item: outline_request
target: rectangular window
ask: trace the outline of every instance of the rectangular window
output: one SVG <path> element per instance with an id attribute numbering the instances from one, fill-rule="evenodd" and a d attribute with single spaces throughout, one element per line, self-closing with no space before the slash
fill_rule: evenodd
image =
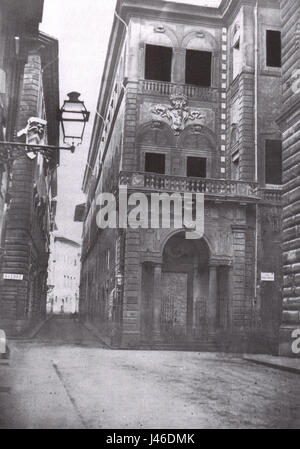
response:
<path id="1" fill-rule="evenodd" d="M 212 54 L 211 52 L 194 50 L 186 50 L 186 57 L 185 80 L 186 84 L 199 85 L 197 86 L 207 87 L 211 86 L 211 70 Z"/>
<path id="2" fill-rule="evenodd" d="M 187 157 L 187 176 L 190 177 L 197 177 L 206 178 L 206 160 L 205 158 L 197 157 Z"/>
<path id="3" fill-rule="evenodd" d="M 281 67 L 281 31 L 267 30 L 266 33 L 266 65 L 269 67 Z"/>
<path id="4" fill-rule="evenodd" d="M 241 57 L 240 44 L 240 40 L 239 38 L 233 46 L 233 57 L 232 55 L 233 61 L 233 75 L 232 79 L 234 80 L 240 72 L 241 70 Z"/>
<path id="5" fill-rule="evenodd" d="M 165 173 L 165 156 L 164 154 L 152 153 L 146 153 L 145 156 L 145 171 L 154 173 L 163 174 Z"/>
<path id="6" fill-rule="evenodd" d="M 277 140 L 266 140 L 265 145 L 265 184 L 282 184 L 282 145 L 281 141 Z"/>
<path id="7" fill-rule="evenodd" d="M 151 80 L 155 80 L 169 82 L 171 81 L 172 52 L 172 49 L 173 48 L 146 44 L 145 65 L 145 79 Z"/>
<path id="8" fill-rule="evenodd" d="M 109 269 L 110 267 L 110 250 L 105 250 L 105 260 L 106 268 Z"/>

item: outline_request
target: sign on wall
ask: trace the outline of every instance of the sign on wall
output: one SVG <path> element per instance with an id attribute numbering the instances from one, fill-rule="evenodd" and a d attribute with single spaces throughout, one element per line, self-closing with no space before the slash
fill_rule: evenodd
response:
<path id="1" fill-rule="evenodd" d="M 275 278 L 274 272 L 261 272 L 261 281 L 268 281 L 272 282 L 276 279 Z"/>
<path id="2" fill-rule="evenodd" d="M 8 280 L 21 280 L 19 281 L 23 280 L 24 276 L 23 274 L 4 273 L 3 275 L 3 279 Z"/>

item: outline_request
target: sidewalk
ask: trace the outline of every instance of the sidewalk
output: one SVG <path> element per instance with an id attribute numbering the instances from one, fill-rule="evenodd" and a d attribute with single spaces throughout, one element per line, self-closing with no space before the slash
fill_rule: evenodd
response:
<path id="1" fill-rule="evenodd" d="M 300 374 L 300 357 L 296 358 L 275 356 L 260 354 L 246 354 L 248 355 L 243 355 L 243 359 L 249 361 L 267 366 L 277 369 L 288 371 L 293 373 Z"/>
<path id="2" fill-rule="evenodd" d="M 44 319 L 38 322 L 34 325 L 20 334 L 21 335 L 7 337 L 8 345 L 10 341 L 15 341 L 22 340 L 22 341 L 34 339 L 37 334 L 45 324 L 46 323 L 53 317 L 49 316 Z"/>
<path id="3" fill-rule="evenodd" d="M 101 332 L 91 323 L 87 321 L 80 321 L 81 325 L 82 325 L 93 335 L 107 348 L 112 349 L 111 344 L 110 338 L 106 337 L 108 336 L 103 336 Z"/>

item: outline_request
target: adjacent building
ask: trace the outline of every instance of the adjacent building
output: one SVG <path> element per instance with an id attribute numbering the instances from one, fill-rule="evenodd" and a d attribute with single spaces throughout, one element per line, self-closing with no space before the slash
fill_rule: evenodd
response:
<path id="1" fill-rule="evenodd" d="M 80 268 L 80 245 L 76 242 L 63 236 L 53 233 L 50 246 L 51 252 L 49 261 L 48 284 L 47 312 L 51 314 L 77 314 L 79 310 L 79 290 Z"/>
<path id="2" fill-rule="evenodd" d="M 21 147 L 17 148 L 3 142 L 1 146 L 2 176 L 2 195 L 0 200 L 1 218 L 0 316 L 0 327 L 10 335 L 19 334 L 44 317 L 46 312 L 47 270 L 49 251 L 49 234 L 54 225 L 57 184 L 56 170 L 58 162 L 58 151 L 35 154 L 25 154 Z M 2 142 L 20 141 L 25 143 L 59 145 L 59 124 L 57 120 L 57 111 L 59 107 L 58 70 L 58 40 L 39 32 L 39 24 L 42 19 L 43 1 L 37 0 L 16 1 L 1 1 L 1 40 L 4 44 L 0 51 L 1 85 L 1 100 Z M 5 159 L 6 150 L 13 158 Z"/>
<path id="3" fill-rule="evenodd" d="M 19 91 L 25 62 L 28 54 L 30 40 L 37 37 L 39 24 L 42 19 L 43 1 L 37 0 L 27 0 L 27 8 L 22 8 L 21 0 L 2 0 L 0 8 L 0 39 L 1 43 L 0 52 L 0 141 L 13 141 L 16 133 L 16 124 L 18 108 L 19 105 L 17 92 Z M 7 194 L 10 171 L 10 167 L 6 157 L 6 149 L 1 146 L 0 161 L 0 266 L 3 255 L 3 248 L 6 210 L 8 203 L 8 198 Z"/>
<path id="4" fill-rule="evenodd" d="M 276 120 L 281 110 L 281 21 L 279 1 L 223 0 L 218 8 L 202 7 L 158 0 L 150 1 L 118 0 L 99 96 L 97 110 L 83 184 L 87 199 L 82 217 L 83 222 L 82 266 L 80 285 L 80 315 L 98 328 L 115 346 L 213 349 L 277 353 L 281 318 L 281 277 L 282 161 L 281 132 Z M 182 228 L 151 229 L 150 220 L 137 228 L 100 229 L 96 222 L 99 206 L 97 199 L 100 193 L 111 192 L 117 200 L 127 187 L 127 194 L 144 192 L 150 201 L 150 193 L 204 194 L 204 233 L 201 239 L 191 240 L 184 238 L 190 224 L 184 222 Z M 83 209 L 82 204 L 76 214 L 78 220 Z"/>
<path id="5" fill-rule="evenodd" d="M 300 4 L 296 0 L 281 1 L 282 30 L 283 34 L 282 45 L 283 58 L 282 63 L 283 101 L 283 110 L 278 122 L 281 126 L 283 138 L 283 197 L 284 201 L 283 216 L 283 302 L 282 323 L 280 329 L 280 340 L 279 351 L 280 355 L 300 355 L 296 346 L 294 352 L 292 346 L 296 338 L 300 336 L 300 247 L 299 233 L 300 213 L 300 183 L 299 179 L 300 169 Z"/>

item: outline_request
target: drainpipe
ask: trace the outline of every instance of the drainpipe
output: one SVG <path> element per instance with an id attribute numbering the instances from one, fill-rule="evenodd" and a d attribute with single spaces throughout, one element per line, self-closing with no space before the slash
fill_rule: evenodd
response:
<path id="1" fill-rule="evenodd" d="M 124 47 L 125 51 L 124 53 L 126 58 L 126 49 L 128 33 L 128 28 L 129 28 L 125 21 L 120 17 L 116 10 L 115 10 L 114 14 L 117 19 L 125 26 L 126 30 L 126 35 L 124 41 Z M 95 112 L 98 117 L 103 121 L 103 127 L 105 123 L 105 119 L 98 110 L 97 107 Z M 86 163 L 86 165 L 90 170 L 92 173 L 93 175 L 93 171 L 94 169 L 88 164 L 90 163 Z M 124 80 L 122 80 L 122 85 L 125 90 Z M 100 163 L 100 172 L 102 165 L 103 161 L 101 160 Z M 102 155 L 101 158 L 102 159 Z"/>
<path id="2" fill-rule="evenodd" d="M 123 24 L 126 30 L 126 33 L 124 41 L 124 69 L 125 79 L 124 77 L 122 81 L 122 85 L 124 92 L 124 96 L 126 91 L 126 86 L 128 78 L 128 70 L 127 70 L 129 55 L 130 48 L 129 43 L 129 26 L 120 16 L 117 12 L 116 8 L 114 13 L 116 18 L 118 19 L 121 24 Z M 120 149 L 121 153 L 120 158 L 120 167 L 123 167 L 123 151 L 124 150 Z M 122 136 L 122 149 L 123 147 L 124 131 L 125 123 L 123 123 Z"/>
<path id="3" fill-rule="evenodd" d="M 116 10 L 115 9 L 115 13 L 114 13 L 117 19 L 124 25 L 126 30 L 126 34 L 124 42 L 124 53 L 126 59 L 127 57 L 127 48 L 126 50 L 128 38 L 129 32 L 129 27 L 125 21 L 119 16 Z M 126 86 L 124 84 L 124 78 L 122 81 L 123 88 L 125 89 Z M 126 68 L 125 66 L 124 71 Z M 124 62 L 125 64 L 125 61 Z"/>
<path id="4" fill-rule="evenodd" d="M 254 62 L 255 66 L 254 87 L 255 90 L 254 95 L 254 136 L 255 158 L 255 182 L 258 183 L 258 62 L 259 64 L 258 57 L 258 4 L 259 0 L 256 0 L 255 10 L 254 8 L 255 30 L 254 43 L 255 49 Z M 255 250 L 254 283 L 254 302 L 257 307 L 257 291 L 258 287 L 257 283 L 258 267 L 258 204 L 256 204 L 255 209 Z"/>

